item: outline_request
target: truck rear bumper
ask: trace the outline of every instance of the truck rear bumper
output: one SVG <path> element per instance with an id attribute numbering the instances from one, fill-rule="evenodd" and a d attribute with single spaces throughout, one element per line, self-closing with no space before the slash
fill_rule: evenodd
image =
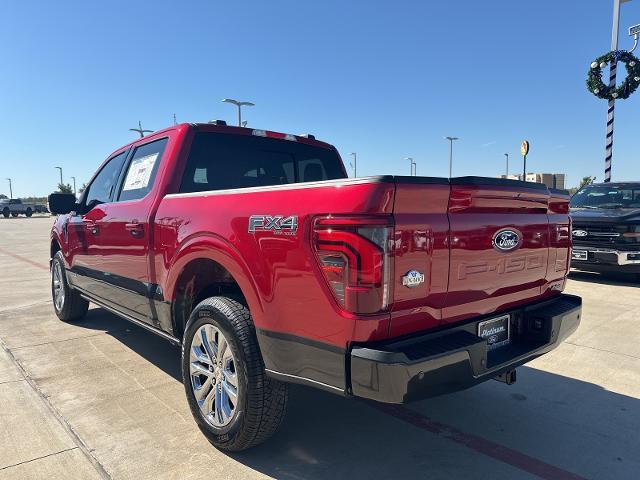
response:
<path id="1" fill-rule="evenodd" d="M 480 318 L 431 333 L 384 342 L 353 347 L 350 353 L 351 390 L 353 395 L 387 403 L 403 403 L 461 390 L 495 377 L 527 362 L 553 349 L 578 328 L 581 316 L 581 297 L 564 294 L 553 299 L 530 305 L 501 314 Z M 489 318 L 501 316 L 505 313 L 510 313 L 511 343 L 490 351 L 486 341 L 477 335 L 478 323 Z"/>

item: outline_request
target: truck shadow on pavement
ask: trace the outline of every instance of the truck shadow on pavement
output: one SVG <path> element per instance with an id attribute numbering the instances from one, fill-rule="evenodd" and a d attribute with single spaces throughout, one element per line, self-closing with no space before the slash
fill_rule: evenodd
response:
<path id="1" fill-rule="evenodd" d="M 258 472 L 279 479 L 351 479 L 470 478 L 512 479 L 537 477 L 550 479 L 609 478 L 633 478 L 640 467 L 637 433 L 640 429 L 640 404 L 637 399 L 605 390 L 601 386 L 529 367 L 518 369 L 518 382 L 512 386 L 490 381 L 472 389 L 400 407 L 408 412 L 407 418 L 400 419 L 381 406 L 295 385 L 291 387 L 288 412 L 281 430 L 264 444 L 246 452 L 223 454 Z M 180 349 L 160 338 L 101 309 L 91 309 L 86 328 L 101 329 L 163 371 L 177 382 L 181 382 Z M 167 444 L 166 455 L 172 455 L 172 445 Z M 211 459 L 219 455 L 211 445 Z M 429 428 L 435 424 L 451 428 Z"/>
<path id="2" fill-rule="evenodd" d="M 595 283 L 613 286 L 624 286 L 640 288 L 640 279 L 636 280 L 634 278 L 631 274 L 613 273 L 600 273 L 572 270 L 569 274 L 570 279 L 578 282 Z"/>

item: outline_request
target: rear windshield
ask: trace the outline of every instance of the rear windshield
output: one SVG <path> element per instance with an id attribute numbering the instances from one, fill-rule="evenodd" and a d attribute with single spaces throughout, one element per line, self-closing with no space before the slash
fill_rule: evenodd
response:
<path id="1" fill-rule="evenodd" d="M 640 208 L 640 185 L 614 185 L 610 186 L 600 185 L 595 186 L 587 186 L 576 193 L 571 200 L 569 205 L 573 208 L 612 209 L 621 208 Z"/>
<path id="2" fill-rule="evenodd" d="M 179 191 L 184 193 L 202 191 L 276 185 L 346 178 L 339 156 L 331 149 L 310 146 L 292 141 L 253 136 L 200 132 L 195 135 Z"/>

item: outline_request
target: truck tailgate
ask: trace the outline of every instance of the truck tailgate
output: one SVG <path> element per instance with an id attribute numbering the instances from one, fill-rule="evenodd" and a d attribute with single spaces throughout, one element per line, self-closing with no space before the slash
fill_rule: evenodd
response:
<path id="1" fill-rule="evenodd" d="M 503 181 L 471 177 L 452 179 L 448 213 L 450 228 L 449 240 L 450 254 L 449 286 L 442 312 L 442 324 L 450 323 L 520 305 L 541 296 L 547 281 L 547 271 L 549 263 L 550 229 L 548 212 L 550 195 L 546 186 L 542 184 Z"/>

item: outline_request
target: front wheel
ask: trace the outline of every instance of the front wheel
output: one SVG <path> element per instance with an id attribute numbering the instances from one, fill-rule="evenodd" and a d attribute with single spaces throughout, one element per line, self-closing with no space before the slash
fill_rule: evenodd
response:
<path id="1" fill-rule="evenodd" d="M 182 343 L 182 375 L 188 403 L 200 430 L 215 447 L 230 451 L 242 451 L 263 442 L 275 433 L 280 425 L 285 413 L 288 394 L 288 386 L 266 375 L 249 309 L 239 303 L 227 297 L 211 297 L 198 304 L 191 314 Z"/>
<path id="2" fill-rule="evenodd" d="M 70 287 L 67 281 L 63 255 L 59 250 L 53 258 L 51 269 L 52 279 L 51 283 L 52 297 L 55 312 L 59 319 L 68 322 L 76 321 L 82 319 L 85 315 L 88 309 L 89 302 L 83 298 L 78 292 Z"/>
<path id="3" fill-rule="evenodd" d="M 5 207 L 2 212 L 2 213 L 5 218 L 9 218 L 10 215 L 10 211 L 8 207 Z"/>
<path id="4" fill-rule="evenodd" d="M 25 215 L 28 217 L 31 217 L 33 213 L 33 212 L 31 208 L 27 208 Z"/>

